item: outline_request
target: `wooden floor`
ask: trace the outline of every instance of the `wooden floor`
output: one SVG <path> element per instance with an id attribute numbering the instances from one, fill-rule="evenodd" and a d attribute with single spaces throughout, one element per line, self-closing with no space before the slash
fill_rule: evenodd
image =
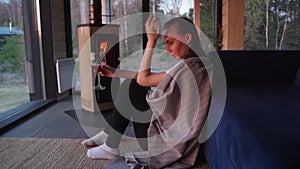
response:
<path id="1" fill-rule="evenodd" d="M 88 137 L 86 133 L 83 129 L 81 124 L 73 117 L 65 113 L 65 111 L 74 110 L 73 101 L 71 96 L 56 103 L 46 107 L 46 108 L 17 122 L 13 126 L 6 129 L 0 133 L 0 137 L 16 137 L 39 138 L 84 138 Z"/>

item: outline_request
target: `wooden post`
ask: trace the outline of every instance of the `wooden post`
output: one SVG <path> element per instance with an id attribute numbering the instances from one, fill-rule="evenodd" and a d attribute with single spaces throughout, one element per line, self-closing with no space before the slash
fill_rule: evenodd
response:
<path id="1" fill-rule="evenodd" d="M 200 30 L 200 0 L 194 0 L 194 17 L 193 15 L 194 19 L 194 23 L 199 30 Z"/>
<path id="2" fill-rule="evenodd" d="M 244 0 L 223 0 L 222 7 L 222 50 L 243 50 L 244 48 Z"/>

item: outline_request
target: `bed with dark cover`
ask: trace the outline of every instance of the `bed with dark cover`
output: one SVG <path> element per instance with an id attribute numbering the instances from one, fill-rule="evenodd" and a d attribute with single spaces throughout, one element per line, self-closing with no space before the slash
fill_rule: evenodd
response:
<path id="1" fill-rule="evenodd" d="M 300 168 L 300 73 L 299 69 L 300 59 L 300 51 L 218 51 L 218 53 L 223 65 L 227 82 L 227 97 L 224 112 L 217 128 L 209 139 L 205 142 L 205 155 L 208 163 L 211 169 L 283 169 Z"/>

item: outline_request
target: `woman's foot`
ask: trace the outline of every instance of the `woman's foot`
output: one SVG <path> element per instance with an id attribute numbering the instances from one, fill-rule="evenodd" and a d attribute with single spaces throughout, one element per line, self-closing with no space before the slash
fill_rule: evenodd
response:
<path id="1" fill-rule="evenodd" d="M 87 156 L 92 159 L 104 159 L 111 160 L 117 157 L 119 153 L 119 150 L 118 149 L 114 149 L 109 147 L 105 144 L 102 145 L 94 148 L 89 149 L 87 152 Z"/>
<path id="2" fill-rule="evenodd" d="M 89 146 L 97 146 L 105 143 L 107 139 L 108 135 L 109 134 L 107 134 L 103 131 L 100 132 L 94 136 L 81 142 L 82 145 Z"/>

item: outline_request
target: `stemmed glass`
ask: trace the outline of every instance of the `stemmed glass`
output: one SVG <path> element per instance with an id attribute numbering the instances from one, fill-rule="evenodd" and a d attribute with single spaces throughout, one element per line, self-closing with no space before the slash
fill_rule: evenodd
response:
<path id="1" fill-rule="evenodd" d="M 99 57 L 95 57 L 95 54 L 93 53 L 91 53 L 90 58 L 91 62 L 91 66 L 95 69 L 98 70 L 98 67 L 102 65 L 102 64 L 106 64 L 106 58 L 105 53 L 104 51 L 100 51 L 99 53 Z M 97 72 L 97 75 L 98 85 L 93 87 L 95 90 L 102 90 L 106 89 L 106 87 L 101 85 L 100 78 L 101 77 Z"/>

